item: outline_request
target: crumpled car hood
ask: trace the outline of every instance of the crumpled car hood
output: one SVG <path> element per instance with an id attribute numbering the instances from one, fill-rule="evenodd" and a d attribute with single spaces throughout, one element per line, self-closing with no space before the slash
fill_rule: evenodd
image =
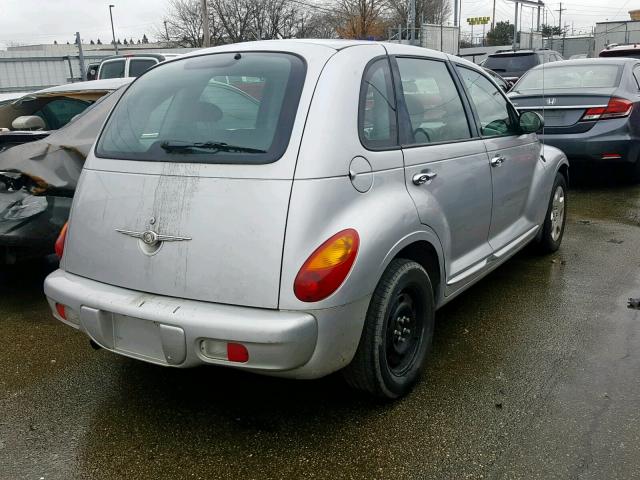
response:
<path id="1" fill-rule="evenodd" d="M 14 192 L 23 189 L 31 195 L 50 195 L 73 196 L 85 160 L 107 116 L 124 91 L 124 88 L 120 88 L 87 109 L 70 123 L 43 139 L 28 143 L 17 145 L 0 152 L 0 212 L 4 210 L 14 199 Z M 0 221 L 4 220 L 0 213 Z M 2 198 L 9 194 L 9 198 Z"/>

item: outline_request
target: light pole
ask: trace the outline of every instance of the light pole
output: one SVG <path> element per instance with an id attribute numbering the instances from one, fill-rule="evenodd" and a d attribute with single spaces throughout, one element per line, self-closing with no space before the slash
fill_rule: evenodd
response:
<path id="1" fill-rule="evenodd" d="M 116 42 L 115 35 L 114 26 L 113 22 L 112 9 L 116 5 L 110 4 L 109 7 L 110 16 L 112 33 L 113 38 L 113 42 L 115 49 L 115 54 L 118 55 L 118 46 Z"/>

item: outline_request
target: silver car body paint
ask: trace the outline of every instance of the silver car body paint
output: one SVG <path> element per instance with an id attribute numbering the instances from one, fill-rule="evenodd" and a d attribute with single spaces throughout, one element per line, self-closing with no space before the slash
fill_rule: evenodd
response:
<path id="1" fill-rule="evenodd" d="M 186 55 L 242 51 L 289 51 L 306 59 L 307 73 L 288 148 L 278 162 L 262 165 L 187 164 L 117 160 L 88 156 L 74 202 L 61 269 L 47 277 L 44 290 L 58 319 L 55 302 L 67 305 L 77 316 L 65 322 L 80 329 L 104 347 L 121 354 L 169 366 L 186 367 L 204 363 L 218 363 L 268 374 L 297 378 L 316 378 L 340 369 L 350 362 L 358 345 L 371 295 L 387 265 L 407 246 L 429 244 L 436 253 L 441 280 L 434 288 L 438 308 L 508 259 L 533 238 L 543 222 L 556 172 L 568 162 L 559 150 L 545 146 L 543 157 L 535 134 L 473 140 L 449 144 L 380 151 L 367 151 L 358 138 L 358 101 L 364 68 L 371 60 L 388 54 L 433 58 L 460 63 L 485 75 L 483 71 L 469 62 L 434 51 L 402 45 L 343 41 L 253 41 Z M 323 241 L 345 228 L 354 228 L 360 235 L 359 255 L 346 280 L 330 297 L 315 303 L 304 303 L 294 296 L 293 282 L 302 264 Z M 243 342 L 251 354 L 244 365 L 202 356 L 199 343 L 206 338 Z M 118 233 L 117 229 L 191 238 L 187 241 L 162 242 L 152 256 L 142 248 L 140 239 Z M 412 175 L 429 168 L 439 175 L 424 185 L 413 185 Z M 506 161 L 498 169 L 489 166 L 493 154 L 503 155 Z M 129 325 L 131 338 L 117 338 L 121 323 Z"/>

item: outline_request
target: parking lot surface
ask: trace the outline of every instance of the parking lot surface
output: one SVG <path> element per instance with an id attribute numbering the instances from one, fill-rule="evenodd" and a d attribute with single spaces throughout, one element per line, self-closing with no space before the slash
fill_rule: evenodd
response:
<path id="1" fill-rule="evenodd" d="M 411 395 L 396 403 L 375 403 L 345 388 L 338 375 L 317 381 L 288 381 L 211 368 L 177 370 L 149 365 L 90 348 L 87 338 L 52 319 L 41 291 L 44 274 L 34 267 L 13 268 L 0 274 L 0 479 L 235 478 L 363 478 L 640 479 L 640 311 L 626 307 L 630 297 L 640 297 L 640 187 L 589 186 L 570 191 L 567 231 L 559 253 L 546 258 L 524 251 L 438 313 L 434 347 L 425 376 Z"/>

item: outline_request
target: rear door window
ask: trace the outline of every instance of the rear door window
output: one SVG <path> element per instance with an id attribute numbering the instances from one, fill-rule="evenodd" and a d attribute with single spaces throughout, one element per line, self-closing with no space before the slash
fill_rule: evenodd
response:
<path id="1" fill-rule="evenodd" d="M 114 60 L 106 61 L 101 64 L 100 71 L 99 75 L 100 79 L 121 78 L 125 77 L 125 61 L 123 58 L 118 60 Z"/>
<path id="2" fill-rule="evenodd" d="M 405 104 L 407 108 L 411 130 L 409 137 L 412 144 L 424 144 L 454 141 L 471 138 L 468 122 L 459 93 L 445 63 L 436 60 L 409 58 L 397 58 Z"/>
<path id="3" fill-rule="evenodd" d="M 388 58 L 382 58 L 370 64 L 364 73 L 360 95 L 359 112 L 359 134 L 362 144 L 367 148 L 375 150 L 392 148 L 398 144 L 397 131 L 396 104 Z"/>
<path id="4" fill-rule="evenodd" d="M 147 70 L 152 67 L 158 63 L 158 61 L 154 59 L 137 59 L 134 58 L 130 59 L 128 77 L 138 77 Z"/>
<path id="5" fill-rule="evenodd" d="M 260 164 L 276 161 L 284 152 L 288 144 L 304 80 L 305 65 L 303 60 L 292 54 L 247 52 L 242 54 L 226 53 L 189 58 L 161 65 L 141 77 L 130 86 L 114 110 L 105 127 L 96 147 L 96 154 L 101 157 L 134 160 L 177 162 Z"/>

